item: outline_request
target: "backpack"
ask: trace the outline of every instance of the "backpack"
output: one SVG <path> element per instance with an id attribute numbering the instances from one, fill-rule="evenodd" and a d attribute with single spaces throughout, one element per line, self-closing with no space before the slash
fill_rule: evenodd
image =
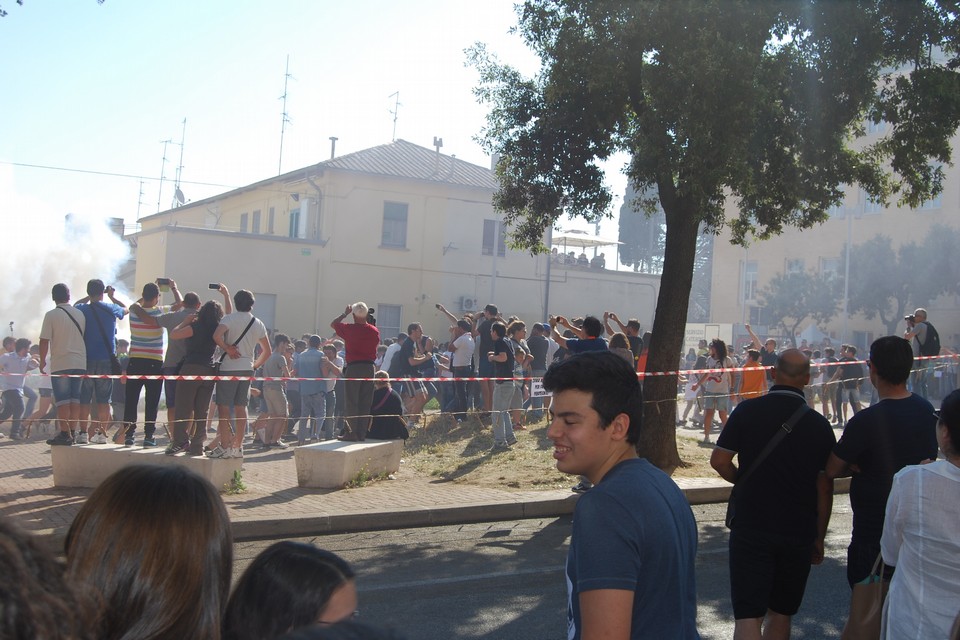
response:
<path id="1" fill-rule="evenodd" d="M 926 338 L 925 342 L 921 343 L 919 347 L 920 356 L 939 356 L 941 348 L 940 339 L 937 331 L 930 322 L 924 322 L 927 326 L 926 331 Z"/>

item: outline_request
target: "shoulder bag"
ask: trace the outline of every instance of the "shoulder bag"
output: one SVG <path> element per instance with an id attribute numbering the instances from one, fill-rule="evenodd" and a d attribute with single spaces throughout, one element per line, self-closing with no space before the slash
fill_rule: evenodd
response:
<path id="1" fill-rule="evenodd" d="M 804 399 L 803 404 L 795 411 L 770 440 L 754 462 L 738 479 L 731 490 L 726 512 L 725 523 L 728 528 L 732 528 L 735 517 L 735 507 L 737 490 L 741 488 L 746 480 L 780 442 L 785 436 L 791 432 L 801 417 L 805 414 L 809 407 Z M 779 393 L 775 391 L 769 393 Z"/>
<path id="2" fill-rule="evenodd" d="M 841 640 L 878 640 L 881 635 L 881 625 L 883 606 L 889 586 L 889 581 L 884 579 L 884 563 L 882 559 L 882 555 L 878 555 L 866 583 L 862 582 L 854 585 L 852 590 L 849 616 L 841 635 Z"/>
<path id="3" fill-rule="evenodd" d="M 236 346 L 243 338 L 249 330 L 256 320 L 256 317 L 254 316 L 240 335 L 230 346 Z M 213 366 L 214 375 L 218 375 L 219 373 L 220 366 L 227 355 L 225 350 L 217 361 Z"/>

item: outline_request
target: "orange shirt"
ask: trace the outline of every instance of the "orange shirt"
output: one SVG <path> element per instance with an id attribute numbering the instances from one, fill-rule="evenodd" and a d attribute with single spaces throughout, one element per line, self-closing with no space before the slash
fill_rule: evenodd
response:
<path id="1" fill-rule="evenodd" d="M 765 382 L 766 376 L 766 372 L 761 363 L 748 360 L 743 366 L 744 370 L 741 375 L 741 381 L 740 396 L 746 399 L 754 398 L 763 394 L 766 390 Z"/>

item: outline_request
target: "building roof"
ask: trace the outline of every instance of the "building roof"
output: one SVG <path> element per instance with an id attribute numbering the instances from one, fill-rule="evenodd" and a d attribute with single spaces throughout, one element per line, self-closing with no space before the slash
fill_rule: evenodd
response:
<path id="1" fill-rule="evenodd" d="M 485 167 L 475 165 L 418 145 L 399 139 L 393 142 L 342 156 L 320 163 L 318 167 L 405 178 L 492 189 L 497 187 L 493 172 Z"/>

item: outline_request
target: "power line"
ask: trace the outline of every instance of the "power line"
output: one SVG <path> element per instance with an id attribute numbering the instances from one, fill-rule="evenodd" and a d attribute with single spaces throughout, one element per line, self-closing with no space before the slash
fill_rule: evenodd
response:
<path id="1" fill-rule="evenodd" d="M 98 175 L 114 177 L 128 178 L 146 181 L 156 181 L 160 178 L 145 176 L 103 171 L 89 170 L 24 163 L 6 161 L 0 160 L 0 164 L 8 165 L 18 167 L 31 168 Z M 235 185 L 190 181 L 183 180 L 181 184 L 187 184 L 218 187 L 233 189 L 237 188 Z"/>

